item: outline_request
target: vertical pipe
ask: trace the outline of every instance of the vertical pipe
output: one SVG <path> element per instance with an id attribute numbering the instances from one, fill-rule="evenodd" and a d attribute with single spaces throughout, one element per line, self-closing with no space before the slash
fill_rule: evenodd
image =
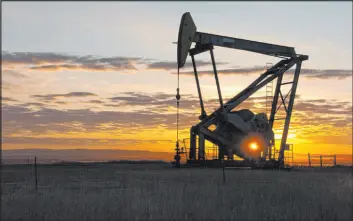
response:
<path id="1" fill-rule="evenodd" d="M 294 103 L 295 96 L 300 73 L 301 65 L 302 60 L 299 60 L 296 65 L 292 87 L 291 93 L 290 96 L 289 105 L 288 103 L 286 118 L 284 127 L 282 137 L 280 149 L 278 160 L 281 165 L 283 162 L 283 154 L 287 139 L 290 122 L 292 111 Z"/>
<path id="2" fill-rule="evenodd" d="M 276 156 L 276 151 L 275 140 L 273 140 L 273 157 L 275 160 Z"/>
<path id="3" fill-rule="evenodd" d="M 196 160 L 196 135 L 194 129 L 194 127 L 191 127 L 190 132 L 190 142 L 189 159 L 192 160 Z"/>
<path id="4" fill-rule="evenodd" d="M 199 143 L 198 158 L 199 160 L 203 160 L 204 158 L 205 142 L 204 134 L 203 133 L 199 133 Z"/>
<path id="5" fill-rule="evenodd" d="M 218 76 L 218 75 L 215 62 L 213 51 L 213 49 L 210 50 L 210 51 L 212 62 L 214 72 L 215 76 L 215 77 L 217 88 L 218 93 L 219 97 L 220 105 L 222 109 L 223 107 L 223 102 L 221 92 Z"/>
<path id="6" fill-rule="evenodd" d="M 294 164 L 294 156 L 293 145 L 293 143 L 291 148 L 292 150 L 292 167 Z"/>
<path id="7" fill-rule="evenodd" d="M 272 158 L 272 141 L 271 140 L 269 144 L 268 157 L 270 161 Z"/>
<path id="8" fill-rule="evenodd" d="M 201 92 L 200 85 L 197 72 L 194 56 L 192 54 L 191 56 L 194 72 L 195 78 L 197 86 L 198 93 L 200 102 L 201 111 L 201 115 L 200 119 L 202 120 L 205 116 L 206 118 L 206 113 L 204 109 L 204 106 Z"/>
<path id="9" fill-rule="evenodd" d="M 224 148 L 224 147 L 220 145 L 218 145 L 218 158 L 219 160 L 223 160 L 224 158 L 224 150 L 223 152 Z"/>
<path id="10" fill-rule="evenodd" d="M 217 159 L 218 155 L 218 145 L 216 146 L 214 146 L 214 155 L 213 159 Z"/>

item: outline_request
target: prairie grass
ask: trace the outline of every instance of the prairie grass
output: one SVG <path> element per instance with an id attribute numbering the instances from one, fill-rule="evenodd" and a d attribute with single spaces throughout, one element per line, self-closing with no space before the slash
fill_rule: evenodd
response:
<path id="1" fill-rule="evenodd" d="M 89 166 L 38 166 L 38 192 L 34 190 L 33 168 L 28 166 L 2 167 L 2 220 L 132 220 L 353 220 L 352 171 L 338 170 L 334 172 L 286 171 L 226 170 L 226 183 L 223 182 L 221 169 L 206 169 L 202 168 L 184 169 L 175 169 L 160 165 L 93 165 Z"/>

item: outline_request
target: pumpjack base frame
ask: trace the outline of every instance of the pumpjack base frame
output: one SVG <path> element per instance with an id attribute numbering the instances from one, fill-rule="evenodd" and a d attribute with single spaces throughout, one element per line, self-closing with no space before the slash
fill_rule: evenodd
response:
<path id="1" fill-rule="evenodd" d="M 212 168 L 233 167 L 248 167 L 252 169 L 273 169 L 277 168 L 277 162 L 275 161 L 265 161 L 260 163 L 256 163 L 244 160 L 223 160 L 223 162 L 220 160 L 187 160 L 186 165 L 188 167 L 207 167 Z"/>

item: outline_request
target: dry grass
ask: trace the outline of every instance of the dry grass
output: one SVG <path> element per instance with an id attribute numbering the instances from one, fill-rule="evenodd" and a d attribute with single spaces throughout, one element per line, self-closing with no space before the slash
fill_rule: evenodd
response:
<path id="1" fill-rule="evenodd" d="M 221 169 L 181 169 L 165 168 L 161 165 L 99 165 L 95 166 L 47 166 L 38 168 L 39 180 L 38 194 L 34 191 L 33 168 L 27 167 L 3 167 L 2 220 L 352 220 L 352 175 L 350 171 L 322 172 L 305 172 L 226 170 L 226 185 L 222 180 Z"/>

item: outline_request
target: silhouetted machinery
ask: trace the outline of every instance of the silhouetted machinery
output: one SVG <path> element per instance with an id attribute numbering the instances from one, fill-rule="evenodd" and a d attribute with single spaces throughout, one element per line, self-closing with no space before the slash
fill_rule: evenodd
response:
<path id="1" fill-rule="evenodd" d="M 283 46 L 235 38 L 200 32 L 199 33 L 189 12 L 183 14 L 180 25 L 177 46 L 177 51 L 178 69 L 183 67 L 187 58 L 188 54 L 191 56 L 201 108 L 200 122 L 190 128 L 190 145 L 187 164 L 193 165 L 205 163 L 205 139 L 218 146 L 218 161 L 223 161 L 225 155 L 228 160 L 232 160 L 234 155 L 243 159 L 242 163 L 253 166 L 282 167 L 288 132 L 302 61 L 307 60 L 309 56 L 296 54 L 294 48 Z M 248 51 L 276 57 L 283 58 L 278 63 L 269 68 L 252 83 L 238 94 L 225 103 L 223 103 L 213 51 L 213 46 L 217 46 Z M 195 55 L 208 51 L 210 52 L 218 94 L 220 106 L 217 110 L 207 116 L 204 108 L 195 60 Z M 234 111 L 233 110 L 250 96 L 276 78 L 277 81 L 273 97 L 271 112 L 268 120 L 267 113 L 254 114 L 251 110 L 245 109 Z M 273 130 L 274 120 L 285 120 L 280 147 L 277 156 L 275 156 L 273 149 L 275 139 Z M 284 73 L 296 64 L 293 80 L 290 82 L 282 82 Z M 283 103 L 285 111 L 285 118 L 275 118 L 278 110 Z M 284 97 L 281 91 L 281 85 L 290 84 L 291 88 L 287 95 Z M 190 49 L 193 42 L 196 43 L 194 48 Z M 289 96 L 289 101 L 286 106 L 286 97 Z M 279 97 L 282 103 L 277 107 Z M 177 145 L 177 156 L 179 156 L 179 150 Z"/>

